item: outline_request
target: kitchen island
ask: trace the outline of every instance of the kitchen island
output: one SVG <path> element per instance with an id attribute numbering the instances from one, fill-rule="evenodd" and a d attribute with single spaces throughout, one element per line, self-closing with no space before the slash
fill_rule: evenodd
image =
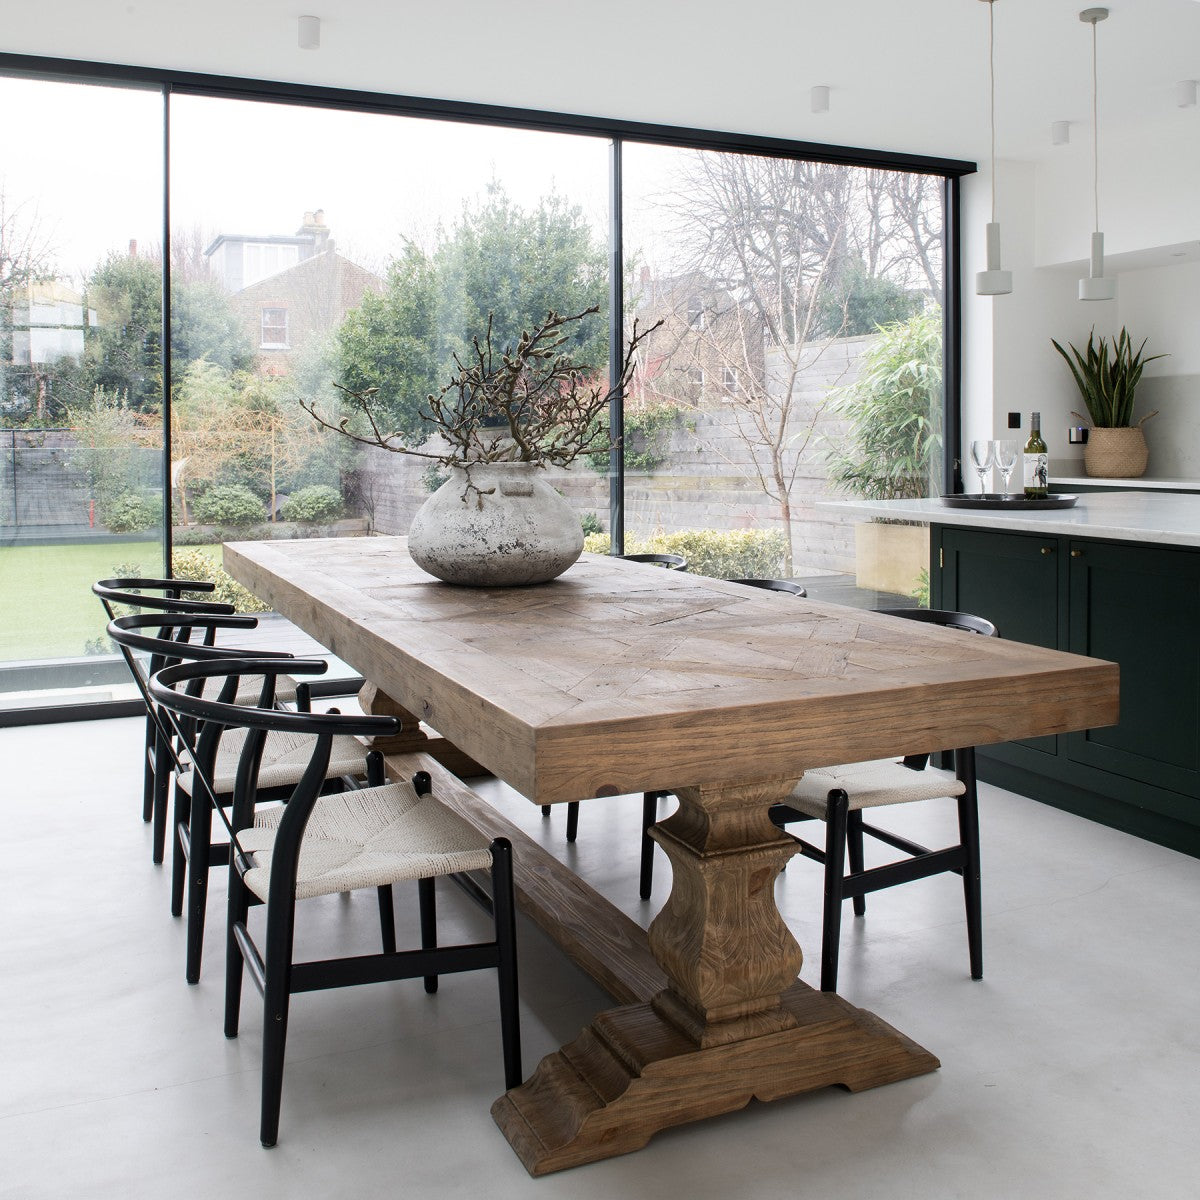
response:
<path id="1" fill-rule="evenodd" d="M 931 606 L 978 613 L 996 623 L 1003 637 L 1114 661 L 1121 667 L 1121 721 L 1111 728 L 1013 742 L 980 750 L 980 777 L 1017 792 L 1200 857 L 1200 495 L 1124 489 L 1081 494 L 1075 508 L 1037 511 L 971 510 L 945 507 L 940 500 L 839 502 L 835 507 L 867 518 L 915 521 L 930 525 Z"/>

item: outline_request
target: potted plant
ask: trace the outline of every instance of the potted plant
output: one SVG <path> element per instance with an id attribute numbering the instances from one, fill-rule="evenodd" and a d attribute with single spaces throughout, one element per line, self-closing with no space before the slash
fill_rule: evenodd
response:
<path id="1" fill-rule="evenodd" d="M 1085 448 L 1085 468 L 1088 475 L 1112 478 L 1129 478 L 1141 476 L 1146 468 L 1148 454 L 1142 427 L 1158 410 L 1145 415 L 1135 424 L 1133 420 L 1135 393 L 1146 364 L 1166 355 L 1143 356 L 1146 340 L 1135 350 L 1124 326 L 1110 344 L 1103 336 L 1096 341 L 1093 328 L 1084 353 L 1068 342 L 1071 354 L 1052 338 L 1052 344 L 1067 363 L 1081 393 L 1091 421 L 1091 428 Z M 1071 413 L 1082 420 L 1081 414 Z"/>
<path id="2" fill-rule="evenodd" d="M 566 467 L 581 456 L 610 449 L 605 412 L 632 377 L 637 349 L 652 330 L 639 332 L 635 321 L 618 380 L 611 388 L 595 366 L 575 362 L 563 351 L 574 325 L 600 310 L 594 306 L 571 316 L 550 312 L 537 328 L 523 332 L 515 347 L 493 348 L 491 315 L 483 340 L 473 339 L 473 355 L 465 362 L 455 355 L 453 376 L 436 394 L 428 396 L 422 416 L 430 432 L 420 443 L 382 427 L 377 388 L 356 391 L 338 386 L 352 412 L 336 420 L 324 416 L 313 402 L 300 402 L 319 424 L 363 444 L 427 459 L 449 471 L 449 477 L 427 500 L 414 519 L 409 535 L 409 552 L 420 567 L 446 582 L 476 586 L 514 586 L 545 582 L 558 576 L 577 560 L 584 544 L 581 523 L 561 495 L 537 474 L 547 466 Z"/>

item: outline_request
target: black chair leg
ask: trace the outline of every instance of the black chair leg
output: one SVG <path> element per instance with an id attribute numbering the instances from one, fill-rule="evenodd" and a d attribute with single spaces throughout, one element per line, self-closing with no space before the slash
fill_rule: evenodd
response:
<path id="1" fill-rule="evenodd" d="M 643 794 L 642 828 L 640 858 L 639 893 L 642 900 L 650 899 L 652 891 L 655 843 L 649 835 L 650 830 L 656 822 L 658 802 L 661 792 L 648 792 Z"/>
<path id="2" fill-rule="evenodd" d="M 433 878 L 418 879 L 420 925 L 421 929 L 421 943 L 423 951 L 437 948 L 436 903 L 435 882 Z M 438 975 L 428 975 L 423 978 L 426 993 L 432 994 L 438 991 Z"/>
<path id="3" fill-rule="evenodd" d="M 549 818 L 551 814 L 551 805 L 542 805 L 541 808 L 541 814 L 543 818 Z"/>
<path id="4" fill-rule="evenodd" d="M 294 930 L 294 898 L 289 896 L 281 904 L 268 904 L 265 965 L 263 1056 L 260 1137 L 262 1145 L 269 1148 L 276 1145 L 280 1115 L 283 1072 L 290 999 L 290 983 Z"/>
<path id="5" fill-rule="evenodd" d="M 570 844 L 575 842 L 578 829 L 579 813 L 579 802 L 569 802 L 567 808 L 566 839 Z"/>
<path id="6" fill-rule="evenodd" d="M 384 953 L 395 953 L 397 949 L 392 885 L 384 885 L 377 888 L 380 922 L 382 949 Z"/>
<path id="7" fill-rule="evenodd" d="M 207 796 L 192 796 L 190 808 L 187 902 L 188 908 L 186 946 L 186 979 L 189 984 L 199 983 L 204 938 L 211 851 L 212 805 Z"/>
<path id="8" fill-rule="evenodd" d="M 512 849 L 507 839 L 500 838 L 491 843 L 493 908 L 498 955 L 497 968 L 506 1091 L 517 1086 L 523 1081 L 521 1054 L 513 881 L 512 876 Z"/>
<path id="9" fill-rule="evenodd" d="M 171 891 L 171 913 L 173 917 L 182 916 L 186 881 L 187 861 L 181 831 L 190 827 L 190 797 L 178 784 L 175 788 L 175 798 L 172 828 L 174 832 Z"/>
<path id="10" fill-rule="evenodd" d="M 983 978 L 981 879 L 977 793 L 974 748 L 956 751 L 957 777 L 966 785 L 966 791 L 958 800 L 960 839 L 964 852 L 963 879 L 971 976 L 975 981 Z"/>
<path id="11" fill-rule="evenodd" d="M 169 785 L 173 774 L 168 764 L 169 760 L 168 747 L 160 734 L 155 741 L 155 762 L 152 786 L 152 818 L 153 822 L 152 839 L 152 860 L 155 865 L 161 865 L 164 859 L 169 801 Z"/>
<path id="12" fill-rule="evenodd" d="M 847 849 L 850 874 L 855 875 L 861 874 L 865 868 L 862 810 L 856 810 L 848 812 L 847 825 Z M 856 894 L 852 899 L 854 915 L 859 917 L 864 916 L 866 911 L 865 896 Z"/>
<path id="13" fill-rule="evenodd" d="M 227 1038 L 236 1038 L 239 1032 L 240 1006 L 244 965 L 241 948 L 234 933 L 235 925 L 246 923 L 249 909 L 249 894 L 236 870 L 232 866 L 229 877 L 226 955 L 226 976 L 224 1033 Z"/>
<path id="14" fill-rule="evenodd" d="M 839 958 L 841 914 L 843 897 L 848 807 L 848 797 L 845 791 L 836 790 L 829 793 L 826 821 L 826 848 L 821 973 L 820 991 L 836 992 Z"/>
<path id="15" fill-rule="evenodd" d="M 160 767 L 161 761 L 157 756 L 159 732 L 153 720 L 148 714 L 146 720 L 142 820 L 148 824 L 152 819 L 153 811 L 153 791 L 156 774 Z"/>

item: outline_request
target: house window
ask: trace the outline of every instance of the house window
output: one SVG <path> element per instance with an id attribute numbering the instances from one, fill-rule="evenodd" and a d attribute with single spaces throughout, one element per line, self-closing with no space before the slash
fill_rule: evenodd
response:
<path id="1" fill-rule="evenodd" d="M 704 328 L 704 313 L 700 298 L 691 298 L 688 303 L 688 307 L 687 322 L 690 329 L 701 330 Z"/>
<path id="2" fill-rule="evenodd" d="M 739 373 L 736 367 L 728 366 L 723 367 L 723 385 L 725 390 L 731 394 L 736 394 L 739 390 Z"/>
<path id="3" fill-rule="evenodd" d="M 288 316 L 286 308 L 274 307 L 264 307 L 262 310 L 260 347 L 264 349 L 288 349 Z"/>
<path id="4" fill-rule="evenodd" d="M 704 370 L 700 367 L 691 367 L 687 369 L 686 376 L 688 382 L 693 385 L 702 389 L 704 385 Z"/>

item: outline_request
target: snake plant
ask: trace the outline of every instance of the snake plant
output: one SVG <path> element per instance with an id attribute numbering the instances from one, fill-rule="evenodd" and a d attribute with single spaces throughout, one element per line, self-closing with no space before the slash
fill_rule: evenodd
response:
<path id="1" fill-rule="evenodd" d="M 1134 353 L 1131 341 L 1124 326 L 1110 344 L 1103 336 L 1096 343 L 1094 329 L 1090 332 L 1085 354 L 1069 343 L 1071 355 L 1053 338 L 1052 344 L 1068 364 L 1083 398 L 1093 425 L 1098 428 L 1121 428 L 1133 425 L 1134 395 L 1145 365 L 1166 354 L 1142 358 L 1147 338 Z M 1137 422 L 1139 426 L 1157 413 L 1152 412 Z"/>

